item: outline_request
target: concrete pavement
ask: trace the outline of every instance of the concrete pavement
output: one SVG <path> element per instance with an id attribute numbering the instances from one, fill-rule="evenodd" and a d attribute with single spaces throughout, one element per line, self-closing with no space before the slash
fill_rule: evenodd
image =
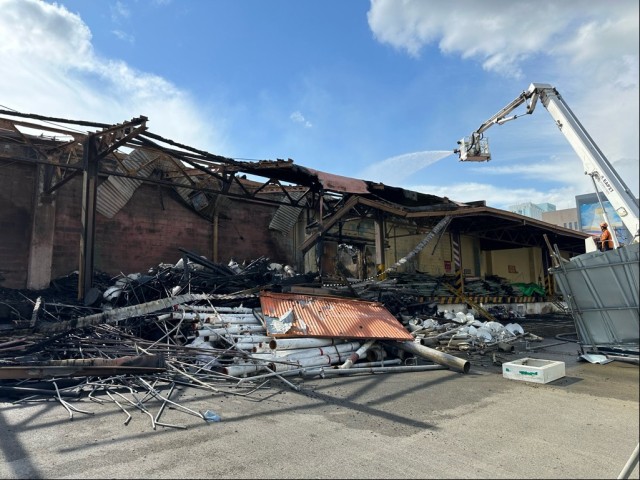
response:
<path id="1" fill-rule="evenodd" d="M 570 343 L 529 351 L 521 343 L 514 354 L 504 354 L 508 360 L 526 357 L 565 361 L 566 377 L 545 385 L 502 378 L 501 367 L 493 364 L 491 356 L 471 356 L 471 372 L 465 375 L 448 370 L 311 379 L 290 378 L 302 388 L 299 392 L 276 380 L 247 396 L 213 393 L 185 386 L 174 398 L 181 404 L 193 410 L 213 410 L 222 416 L 220 423 L 210 423 L 179 409 L 165 409 L 161 421 L 184 425 L 186 429 L 159 427 L 153 431 L 149 416 L 130 407 L 132 420 L 124 426 L 126 415 L 114 405 L 84 401 L 73 404 L 94 414 L 75 413 L 72 421 L 67 411 L 57 402 L 22 404 L 0 403 L 0 478 L 492 478 L 616 478 L 639 441 L 638 366 L 617 361 L 604 365 L 578 361 L 576 345 Z M 629 478 L 639 478 L 637 465 Z M 543 341 L 550 345 L 558 342 L 553 338 Z"/>

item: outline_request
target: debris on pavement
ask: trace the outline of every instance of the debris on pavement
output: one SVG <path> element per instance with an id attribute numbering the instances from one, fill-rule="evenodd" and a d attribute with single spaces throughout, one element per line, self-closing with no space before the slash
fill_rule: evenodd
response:
<path id="1" fill-rule="evenodd" d="M 212 423 L 221 417 L 212 411 L 198 412 L 178 403 L 173 391 L 187 386 L 227 395 L 249 396 L 261 389 L 278 385 L 299 391 L 305 378 L 392 373 L 445 369 L 467 373 L 470 367 L 469 353 L 511 352 L 517 340 L 541 341 L 541 337 L 525 333 L 520 324 L 478 320 L 470 313 L 437 312 L 431 304 L 409 310 L 396 308 L 407 292 L 380 295 L 383 282 L 369 282 L 360 297 L 293 293 L 294 287 L 320 291 L 314 274 L 298 274 L 291 268 L 262 257 L 242 266 L 231 260 L 228 265 L 216 264 L 192 252 L 181 250 L 183 256 L 174 264 L 161 264 L 145 272 L 109 278 L 98 272 L 93 287 L 82 300 L 76 299 L 77 274 L 53 281 L 49 289 L 39 292 L 0 290 L 0 396 L 16 403 L 55 400 L 66 410 L 71 420 L 76 413 L 92 414 L 76 406 L 81 400 L 113 404 L 126 414 L 125 425 L 131 420 L 131 411 L 137 410 L 148 416 L 152 427 L 187 428 L 183 425 L 160 422 L 160 417 L 166 406 Z M 378 288 L 376 301 L 369 294 Z"/>

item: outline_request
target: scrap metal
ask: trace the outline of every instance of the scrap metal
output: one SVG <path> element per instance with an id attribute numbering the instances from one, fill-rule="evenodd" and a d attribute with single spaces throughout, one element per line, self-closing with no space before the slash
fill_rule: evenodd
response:
<path id="1" fill-rule="evenodd" d="M 22 306 L 9 311 L 15 317 L 9 329 L 0 329 L 0 395 L 18 402 L 57 401 L 72 419 L 75 414 L 93 415 L 76 404 L 84 400 L 112 404 L 124 413 L 123 424 L 132 421 L 131 409 L 144 413 L 154 430 L 159 427 L 184 429 L 185 425 L 159 421 L 165 407 L 206 420 L 205 415 L 180 404 L 174 390 L 184 386 L 205 389 L 214 393 L 248 397 L 266 388 L 284 386 L 300 391 L 303 379 L 348 375 L 381 374 L 448 369 L 466 374 L 469 370 L 469 354 L 475 351 L 490 351 L 494 343 L 508 344 L 510 340 L 526 338 L 512 325 L 507 326 L 517 334 L 508 337 L 470 337 L 471 327 L 497 327 L 474 319 L 450 314 L 418 315 L 394 314 L 381 302 L 328 295 L 307 295 L 274 291 L 283 288 L 283 282 L 292 278 L 302 284 L 308 277 L 287 273 L 264 257 L 245 265 L 220 265 L 185 249 L 176 265 L 164 264 L 141 274 L 122 275 L 96 285 L 95 298 L 73 304 L 75 279 L 71 277 L 53 282 L 54 288 L 46 292 L 34 292 L 31 300 L 21 293 L 14 296 L 30 303 L 31 312 Z M 226 277 L 229 290 L 213 286 L 228 293 L 206 293 L 205 282 L 199 282 L 207 275 L 220 285 Z M 192 293 L 178 294 L 188 288 Z M 282 330 L 275 328 L 277 320 Z"/>

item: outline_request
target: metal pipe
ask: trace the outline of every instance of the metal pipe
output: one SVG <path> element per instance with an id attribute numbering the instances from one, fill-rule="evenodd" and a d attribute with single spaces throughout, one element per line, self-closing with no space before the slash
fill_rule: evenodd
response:
<path id="1" fill-rule="evenodd" d="M 268 344 L 273 338 L 269 336 L 264 335 L 244 334 L 232 334 L 228 336 L 230 336 L 235 342 L 240 343 L 240 342 L 245 343 L 256 343 L 263 342 Z"/>
<path id="2" fill-rule="evenodd" d="M 357 368 L 380 367 L 398 365 L 402 363 L 402 359 L 396 358 L 394 359 L 386 360 L 374 362 L 363 362 L 354 364 L 351 368 Z"/>
<path id="3" fill-rule="evenodd" d="M 317 357 L 325 355 L 346 354 L 351 354 L 360 346 L 359 342 L 351 342 L 333 346 L 276 351 L 254 353 L 250 354 L 253 359 L 258 359 L 264 361 L 294 362 L 303 358 Z"/>
<path id="4" fill-rule="evenodd" d="M 241 376 L 250 373 L 255 373 L 260 372 L 266 370 L 268 366 L 266 365 L 255 364 L 251 363 L 252 364 L 240 364 L 227 366 L 222 369 L 223 373 L 235 377 Z"/>
<path id="5" fill-rule="evenodd" d="M 628 479 L 630 474 L 638 463 L 639 457 L 639 453 L 640 443 L 636 445 L 636 446 L 634 451 L 628 460 L 618 476 L 617 479 Z"/>
<path id="6" fill-rule="evenodd" d="M 220 307 L 204 306 L 192 305 L 188 305 L 184 308 L 196 312 L 201 312 L 214 314 L 219 313 L 239 313 L 243 314 L 248 313 L 252 313 L 253 310 L 251 308 L 241 307 Z"/>
<path id="7" fill-rule="evenodd" d="M 167 400 L 164 400 L 162 404 L 159 409 L 159 410 L 154 419 L 155 423 L 157 424 L 161 415 L 162 415 L 167 403 Z M 167 395 L 168 400 L 171 396 L 175 388 L 175 382 L 172 382 L 169 391 Z"/>
<path id="8" fill-rule="evenodd" d="M 111 400 L 115 402 L 118 407 L 127 415 L 127 419 L 124 421 L 124 425 L 128 425 L 132 417 L 128 411 L 115 399 L 113 397 L 109 391 L 110 390 L 106 390 L 107 395 L 111 398 Z"/>
<path id="9" fill-rule="evenodd" d="M 295 364 L 274 363 L 269 366 L 272 370 L 279 372 L 284 372 L 302 367 L 310 367 L 326 365 L 333 365 L 340 362 L 344 362 L 348 358 L 348 354 L 344 354 L 336 353 L 338 354 L 327 355 L 323 355 L 312 357 L 301 358 L 295 361 Z"/>
<path id="10" fill-rule="evenodd" d="M 336 339 L 327 339 L 317 338 L 303 337 L 301 338 L 297 338 L 275 339 L 271 340 L 269 344 L 270 348 L 274 350 L 278 349 L 283 350 L 287 349 L 302 348 L 319 347 L 331 345 L 335 345 L 346 342 L 344 340 Z"/>
<path id="11" fill-rule="evenodd" d="M 149 389 L 149 393 L 155 397 L 155 398 L 159 398 L 173 405 L 178 408 L 179 408 L 200 418 L 204 419 L 202 412 L 197 412 L 191 409 L 173 401 L 160 395 L 159 391 L 157 390 L 142 378 L 138 377 L 139 380 Z M 155 425 L 155 417 L 154 420 L 153 418 Z"/>
<path id="12" fill-rule="evenodd" d="M 201 329 L 196 331 L 197 336 L 204 337 L 214 337 L 215 340 L 219 340 L 223 336 L 231 334 L 238 334 L 242 332 L 265 332 L 264 327 L 257 325 L 236 325 L 226 328 L 212 328 L 214 329 L 207 328 Z"/>
<path id="13" fill-rule="evenodd" d="M 447 366 L 453 369 L 458 370 L 465 374 L 469 372 L 471 362 L 440 351 L 409 341 L 400 342 L 398 341 L 390 341 L 389 343 L 397 348 L 411 353 L 439 364 Z"/>
<path id="14" fill-rule="evenodd" d="M 236 349 L 244 350 L 248 352 L 253 352 L 254 348 L 262 346 L 264 344 L 261 342 L 257 343 L 249 342 L 239 342 L 234 344 Z"/>
<path id="15" fill-rule="evenodd" d="M 265 329 L 264 326 L 256 324 L 229 324 L 225 325 L 219 324 L 204 324 L 202 329 L 198 330 L 208 330 L 213 331 L 217 333 L 229 334 L 240 334 L 244 332 L 250 333 L 257 332 L 265 333 Z"/>
<path id="16" fill-rule="evenodd" d="M 292 349 L 276 350 L 271 349 L 268 345 L 261 347 L 257 347 L 253 356 L 263 356 L 284 357 L 293 354 L 298 353 L 305 352 L 314 347 Z"/>
<path id="17" fill-rule="evenodd" d="M 358 350 L 351 354 L 351 356 L 341 365 L 337 368 L 344 369 L 348 369 L 363 356 L 370 347 L 375 343 L 376 339 L 371 339 L 364 343 Z"/>
<path id="18" fill-rule="evenodd" d="M 224 322 L 235 323 L 252 322 L 254 319 L 257 324 L 258 321 L 253 314 L 249 313 L 241 314 L 223 314 L 221 315 L 215 312 L 194 312 L 196 313 L 188 312 L 174 312 L 170 315 L 173 319 L 194 320 L 198 320 L 207 323 L 219 323 Z"/>
<path id="19" fill-rule="evenodd" d="M 448 369 L 448 367 L 443 365 L 415 365 L 413 366 L 401 366 L 379 367 L 344 369 L 335 368 L 327 369 L 322 368 L 310 370 L 305 370 L 300 374 L 304 377 L 313 377 L 318 375 L 323 377 L 368 373 L 401 373 L 434 370 L 441 370 Z"/>
<path id="20" fill-rule="evenodd" d="M 267 371 L 273 374 L 283 382 L 290 386 L 292 388 L 296 391 L 300 391 L 300 386 L 296 385 L 295 385 L 287 380 L 281 375 L 276 372 L 275 372 L 269 368 L 266 368 Z"/>
<path id="21" fill-rule="evenodd" d="M 227 318 L 226 316 L 210 321 L 203 322 L 208 325 L 224 326 L 241 324 L 242 325 L 260 325 L 264 326 L 261 322 L 252 316 Z"/>
<path id="22" fill-rule="evenodd" d="M 376 344 L 370 347 L 366 353 L 367 360 L 372 361 L 383 361 L 386 356 L 386 352 L 380 344 Z"/>
<path id="23" fill-rule="evenodd" d="M 355 341 L 337 345 L 304 349 L 305 351 L 288 354 L 284 355 L 284 359 L 290 361 L 294 361 L 301 358 L 305 358 L 314 356 L 325 355 L 342 354 L 354 352 L 361 346 L 359 342 Z"/>

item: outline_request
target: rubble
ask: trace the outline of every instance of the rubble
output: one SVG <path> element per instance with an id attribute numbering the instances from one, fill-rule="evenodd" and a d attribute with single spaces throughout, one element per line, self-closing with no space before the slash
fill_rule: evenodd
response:
<path id="1" fill-rule="evenodd" d="M 131 420 L 130 410 L 136 409 L 148 416 L 152 427 L 187 428 L 159 421 L 166 405 L 187 414 L 195 415 L 208 422 L 215 421 L 215 412 L 195 412 L 171 399 L 175 388 L 188 386 L 226 394 L 248 396 L 269 384 L 300 390 L 304 379 L 347 375 L 380 374 L 447 369 L 468 373 L 470 353 L 510 352 L 517 340 L 537 341 L 542 338 L 526 333 L 519 324 L 477 320 L 472 310 L 467 313 L 438 312 L 434 305 L 415 301 L 425 284 L 407 287 L 410 276 L 395 275 L 391 280 L 361 282 L 354 291 L 360 296 L 312 296 L 281 292 L 302 286 L 308 290 L 320 289 L 315 274 L 298 274 L 291 268 L 262 257 L 242 266 L 231 260 L 227 266 L 215 263 L 192 252 L 181 250 L 183 256 L 174 264 L 162 264 L 143 272 L 109 278 L 97 271 L 91 291 L 82 300 L 76 299 L 77 274 L 54 280 L 48 290 L 35 292 L 0 289 L 0 395 L 16 402 L 58 401 L 72 418 L 76 413 L 92 413 L 75 405 L 83 400 L 112 403 L 126 414 L 125 425 Z M 152 404 L 159 408 L 155 416 L 150 409 Z"/>

